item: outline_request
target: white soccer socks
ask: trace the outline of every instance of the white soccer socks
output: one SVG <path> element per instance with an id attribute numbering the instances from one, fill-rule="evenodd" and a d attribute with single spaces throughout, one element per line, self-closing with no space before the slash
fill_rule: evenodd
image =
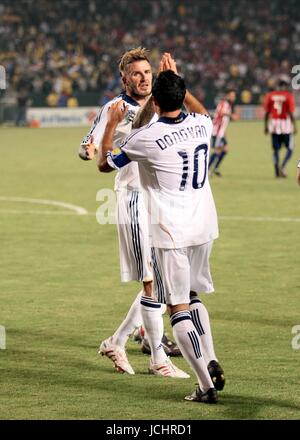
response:
<path id="1" fill-rule="evenodd" d="M 167 357 L 163 348 L 161 342 L 163 335 L 164 328 L 162 315 L 161 310 L 161 304 L 157 302 L 153 299 L 146 296 L 141 296 L 141 311 L 144 327 L 149 343 L 151 350 L 151 359 L 154 364 L 160 364 L 164 362 Z"/>
<path id="2" fill-rule="evenodd" d="M 140 291 L 131 306 L 125 318 L 119 327 L 113 335 L 111 340 L 113 344 L 117 345 L 124 348 L 126 344 L 129 337 L 136 328 L 142 326 L 142 321 L 141 308 L 140 303 L 143 291 Z"/>
<path id="3" fill-rule="evenodd" d="M 190 307 L 191 317 L 194 324 L 196 328 L 201 340 L 201 344 L 204 358 L 207 364 L 212 360 L 217 360 L 216 354 L 215 354 L 213 341 L 210 323 L 208 311 L 204 305 L 201 301 L 196 295 L 191 297 Z"/>
<path id="4" fill-rule="evenodd" d="M 182 354 L 194 371 L 197 377 L 201 390 L 205 391 L 210 388 L 215 387 L 208 372 L 206 363 L 202 355 L 200 338 L 191 318 L 191 315 L 189 311 L 183 311 L 181 312 L 177 312 L 171 315 L 170 319 L 173 330 L 173 334 Z"/>

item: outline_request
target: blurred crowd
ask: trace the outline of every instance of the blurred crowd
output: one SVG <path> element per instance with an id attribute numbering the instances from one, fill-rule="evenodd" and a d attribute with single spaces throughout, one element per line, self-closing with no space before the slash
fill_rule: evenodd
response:
<path id="1" fill-rule="evenodd" d="M 0 0 L 0 64 L 5 67 L 10 90 L 29 95 L 32 99 L 49 106 L 74 106 L 88 103 L 92 105 L 102 104 L 121 89 L 117 64 L 121 54 L 132 47 L 141 46 L 149 48 L 153 65 L 157 67 L 162 52 L 169 51 L 175 57 L 180 73 L 184 75 L 189 88 L 210 107 L 226 87 L 234 87 L 237 91 L 239 103 L 259 103 L 264 93 L 271 88 L 279 75 L 286 74 L 291 78 L 291 67 L 300 62 L 300 9 L 297 0 L 273 0 L 269 2 L 257 0 L 162 0 Z"/>

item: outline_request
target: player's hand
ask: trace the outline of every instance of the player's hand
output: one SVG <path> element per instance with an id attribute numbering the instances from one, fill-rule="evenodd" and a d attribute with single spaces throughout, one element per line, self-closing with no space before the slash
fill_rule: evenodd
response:
<path id="1" fill-rule="evenodd" d="M 111 105 L 108 110 L 107 117 L 107 122 L 113 125 L 117 125 L 124 119 L 128 112 L 128 107 L 123 100 L 121 100 L 117 102 L 112 104 Z"/>
<path id="2" fill-rule="evenodd" d="M 294 127 L 293 134 L 296 135 L 298 131 L 296 125 L 294 125 Z"/>
<path id="3" fill-rule="evenodd" d="M 268 131 L 268 127 L 265 127 L 264 130 L 264 132 L 266 135 L 269 134 Z"/>
<path id="4" fill-rule="evenodd" d="M 92 135 L 91 137 L 87 143 L 82 143 L 80 146 L 79 153 L 79 157 L 83 160 L 92 160 L 94 157 L 96 149 L 96 147 L 94 143 L 94 138 Z"/>
<path id="5" fill-rule="evenodd" d="M 167 70 L 171 70 L 176 74 L 178 74 L 176 63 L 174 59 L 172 57 L 170 53 L 164 53 L 164 54 L 160 62 L 159 68 L 159 72 L 165 71 Z"/>

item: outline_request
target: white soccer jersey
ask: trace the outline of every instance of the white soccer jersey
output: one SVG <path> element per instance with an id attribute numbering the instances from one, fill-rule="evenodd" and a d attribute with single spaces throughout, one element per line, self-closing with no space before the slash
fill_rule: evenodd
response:
<path id="1" fill-rule="evenodd" d="M 208 168 L 209 148 L 212 131 L 212 122 L 210 116 L 192 113 L 188 115 L 181 113 L 177 119 L 161 117 L 157 122 L 152 123 L 129 136 L 121 146 L 122 152 L 115 150 L 108 157 L 109 164 L 115 167 L 122 166 L 132 160 L 138 162 L 141 184 L 148 198 L 147 203 L 148 207 L 151 237 L 153 247 L 171 249 L 204 244 L 218 237 L 218 227 L 216 210 L 208 178 Z"/>
<path id="2" fill-rule="evenodd" d="M 107 121 L 107 112 L 112 103 L 124 100 L 128 108 L 128 112 L 126 116 L 118 125 L 114 137 L 113 146 L 119 146 L 122 141 L 132 132 L 132 122 L 136 114 L 140 108 L 139 104 L 133 99 L 124 93 L 122 93 L 104 105 L 99 111 L 87 136 L 83 139 L 82 143 L 87 143 L 93 135 L 93 141 L 97 149 L 98 149 L 103 137 Z M 132 162 L 129 166 L 122 169 L 116 174 L 114 190 L 119 190 L 126 187 L 130 189 L 138 189 L 140 185 L 137 163 Z"/>
<path id="3" fill-rule="evenodd" d="M 213 121 L 213 136 L 215 136 L 219 138 L 223 138 L 225 135 L 226 130 L 228 125 L 230 121 L 230 116 L 232 113 L 232 107 L 228 101 L 227 100 L 223 100 L 221 101 L 220 101 L 216 109 Z"/>

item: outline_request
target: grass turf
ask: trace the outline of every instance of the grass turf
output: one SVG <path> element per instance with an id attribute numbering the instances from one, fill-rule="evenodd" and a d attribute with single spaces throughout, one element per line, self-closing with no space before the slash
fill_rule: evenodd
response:
<path id="1" fill-rule="evenodd" d="M 7 350 L 0 350 L 0 419 L 185 419 L 298 419 L 300 411 L 299 380 L 299 350 L 292 350 L 292 327 L 299 324 L 300 254 L 299 245 L 300 193 L 295 181 L 295 164 L 300 152 L 298 147 L 289 165 L 289 178 L 274 179 L 269 138 L 263 135 L 261 123 L 231 123 L 228 135 L 232 150 L 222 165 L 223 177 L 211 179 L 220 220 L 220 238 L 215 243 L 211 263 L 216 293 L 203 299 L 210 313 L 217 354 L 225 370 L 227 382 L 218 404 L 211 406 L 186 402 L 182 398 L 195 387 L 195 378 L 184 380 L 161 379 L 147 374 L 149 358 L 140 352 L 140 347 L 131 340 L 128 345 L 128 356 L 136 372 L 134 377 L 116 374 L 109 359 L 97 357 L 98 342 L 112 333 L 121 321 L 140 287 L 137 283 L 121 284 L 119 278 L 118 246 L 115 225 L 98 225 L 94 216 L 66 215 L 65 209 L 0 199 L 1 254 L 0 277 L 0 324 L 6 327 Z M 0 132 L 2 161 L 0 197 L 22 197 L 62 201 L 79 205 L 94 213 L 99 205 L 95 198 L 98 189 L 113 186 L 113 175 L 99 175 L 94 163 L 84 163 L 77 158 L 77 146 L 86 129 L 25 129 L 1 128 Z M 182 358 L 174 362 L 187 371 L 191 371 Z M 165 317 L 166 330 L 171 334 L 170 325 Z"/>

